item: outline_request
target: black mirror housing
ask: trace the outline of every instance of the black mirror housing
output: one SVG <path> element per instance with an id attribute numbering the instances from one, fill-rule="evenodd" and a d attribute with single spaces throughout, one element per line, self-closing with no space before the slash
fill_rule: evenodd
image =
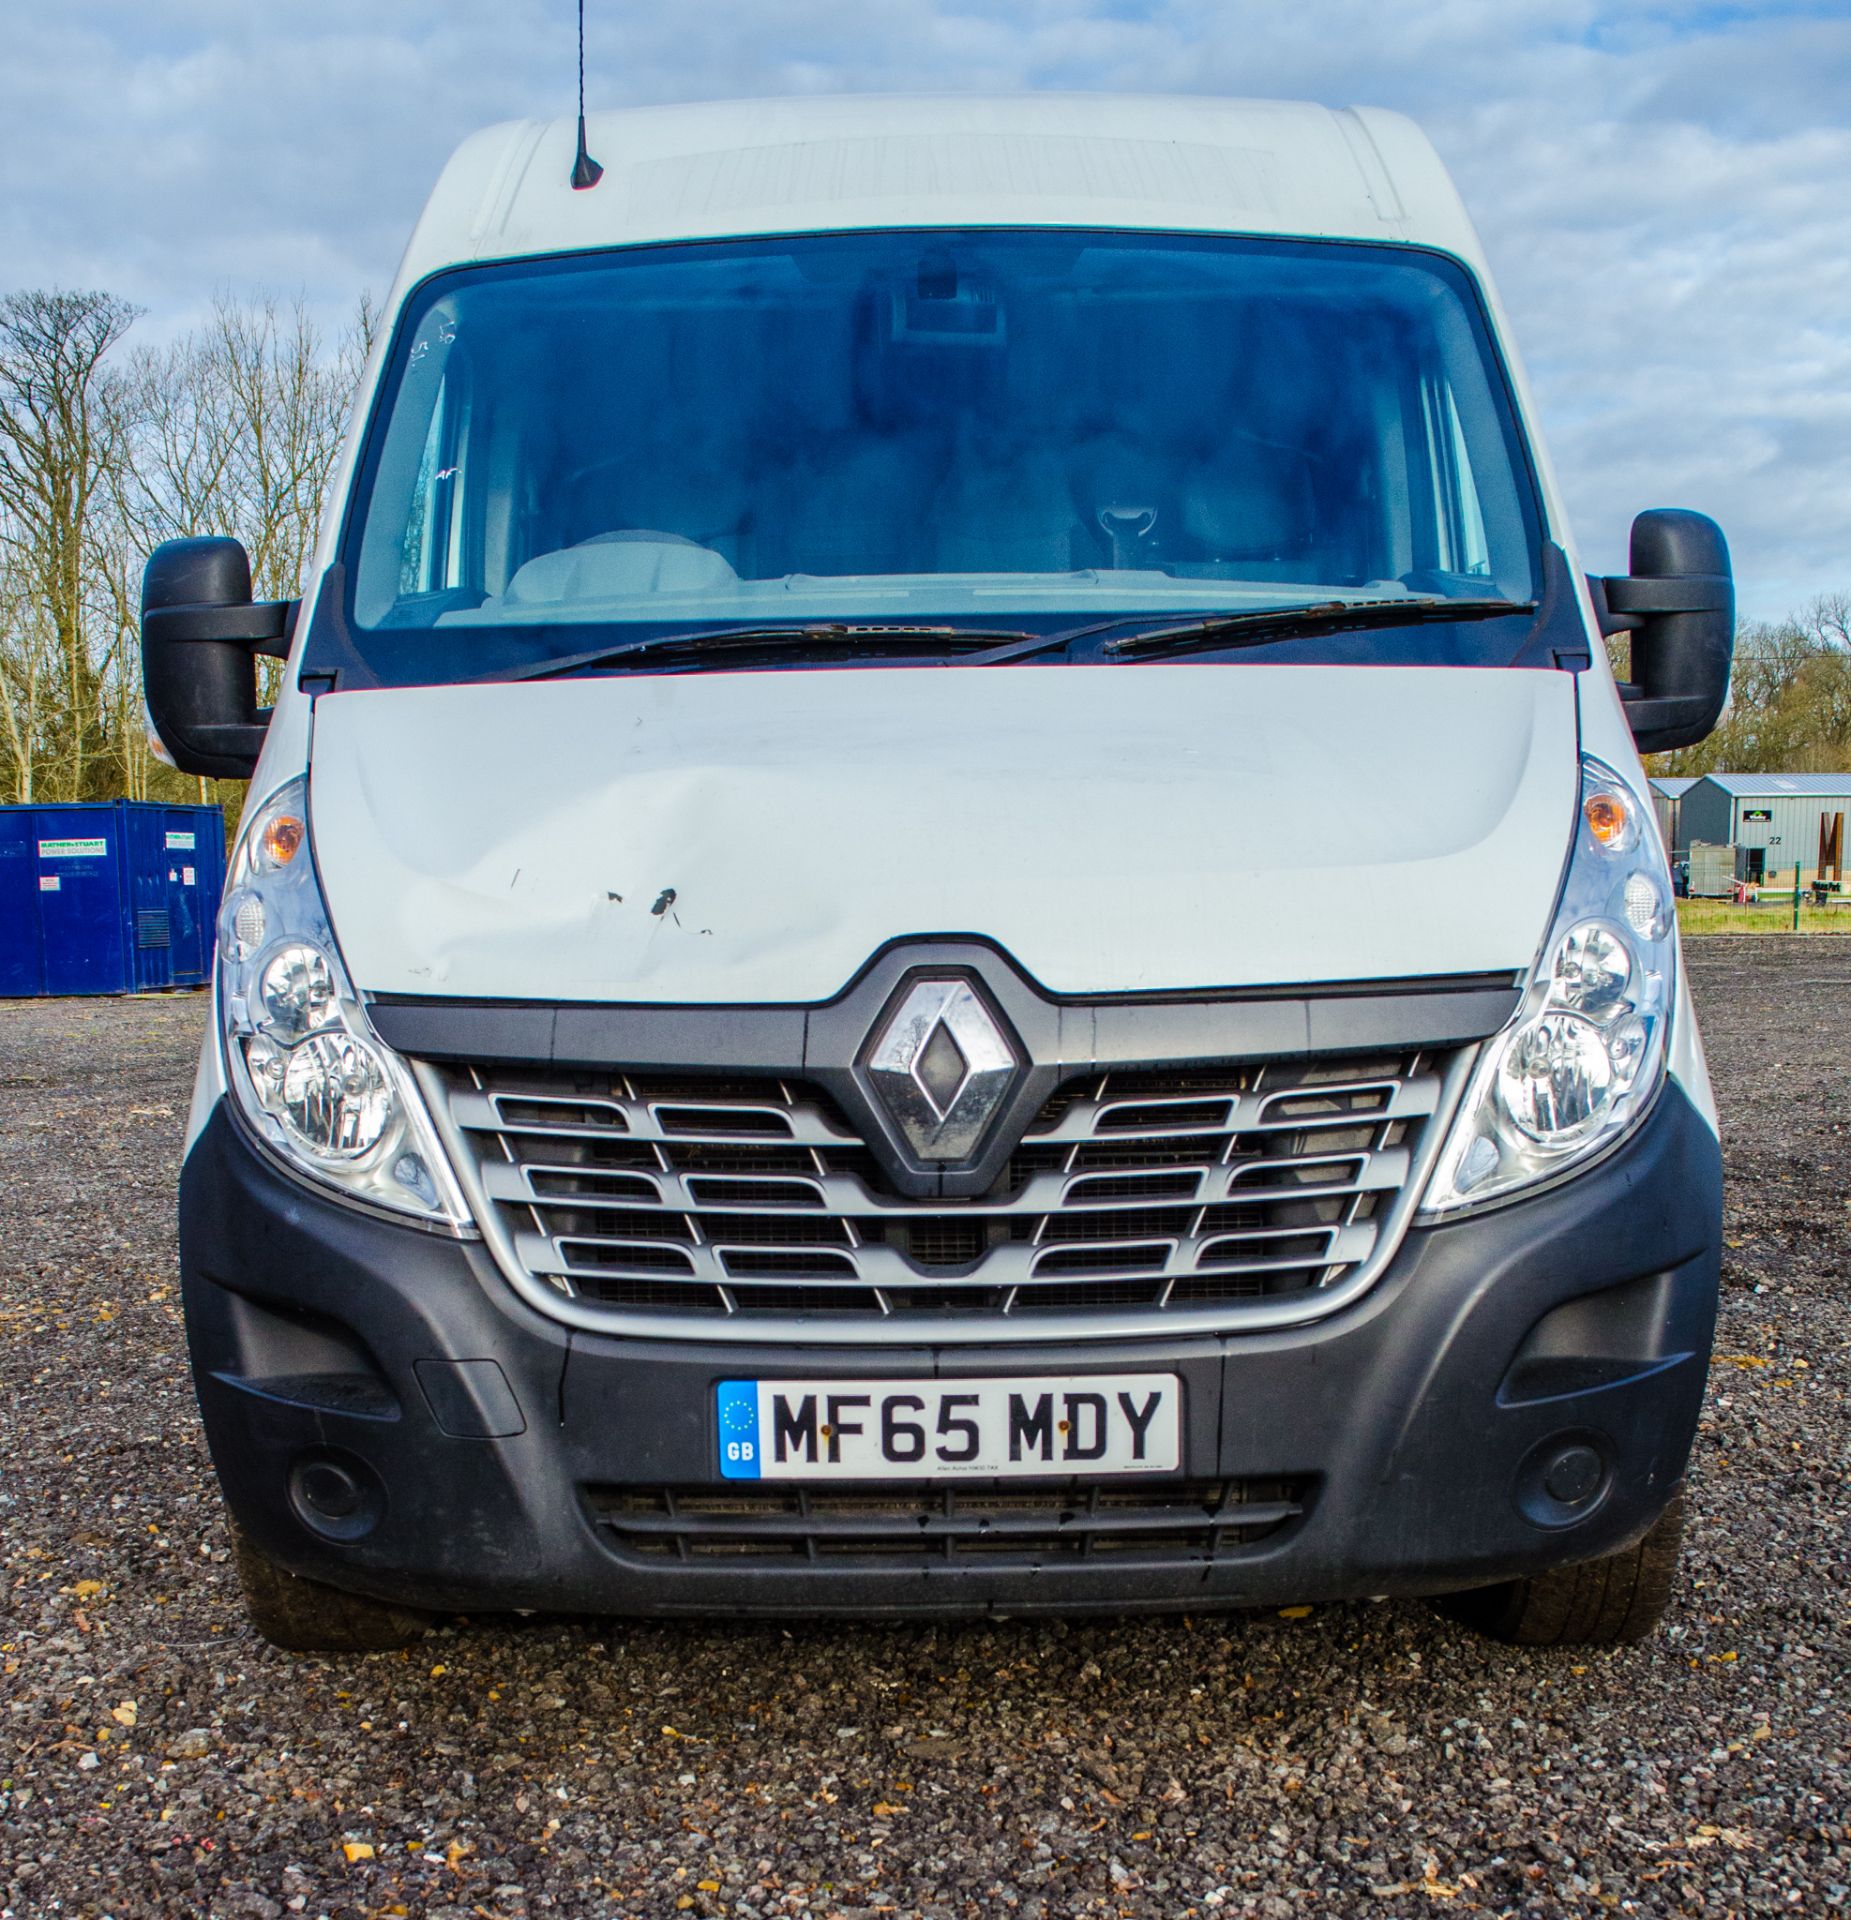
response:
<path id="1" fill-rule="evenodd" d="M 239 541 L 221 536 L 169 540 L 155 549 L 144 571 L 141 608 L 143 683 L 150 717 L 163 744 L 181 771 L 213 778 L 250 778 L 261 748 L 270 711 L 256 707 L 256 653 L 285 658 L 299 602 L 252 602 L 249 558 Z"/>
<path id="2" fill-rule="evenodd" d="M 1631 680 L 1619 686 L 1632 731 L 1642 754 L 1697 744 L 1712 731 L 1729 698 L 1735 622 L 1734 586 L 1727 544 L 1719 527 L 1709 517 L 1687 510 L 1655 509 L 1639 515 L 1632 524 L 1629 575 L 1589 579 L 1603 634 L 1631 633 Z"/>

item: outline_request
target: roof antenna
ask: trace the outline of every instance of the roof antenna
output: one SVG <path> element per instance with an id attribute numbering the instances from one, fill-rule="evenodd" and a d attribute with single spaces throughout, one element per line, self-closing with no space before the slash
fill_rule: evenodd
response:
<path id="1" fill-rule="evenodd" d="M 595 186 L 602 177 L 604 168 L 587 152 L 585 107 L 584 52 L 585 32 L 584 19 L 585 9 L 584 0 L 578 0 L 578 101 L 577 150 L 570 182 L 574 190 L 584 190 Z"/>

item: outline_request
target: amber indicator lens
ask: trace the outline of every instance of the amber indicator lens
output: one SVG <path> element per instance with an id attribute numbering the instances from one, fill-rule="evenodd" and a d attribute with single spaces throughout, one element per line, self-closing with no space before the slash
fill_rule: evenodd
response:
<path id="1" fill-rule="evenodd" d="M 266 824 L 262 833 L 262 848 L 267 864 L 273 867 L 286 866 L 291 862 L 303 844 L 306 834 L 305 826 L 301 818 L 282 812 Z"/>
<path id="2" fill-rule="evenodd" d="M 1596 840 L 1604 846 L 1612 846 L 1619 842 L 1624 834 L 1628 823 L 1627 807 L 1618 796 L 1610 793 L 1596 792 L 1588 797 L 1584 804 L 1584 813 L 1590 830 Z"/>

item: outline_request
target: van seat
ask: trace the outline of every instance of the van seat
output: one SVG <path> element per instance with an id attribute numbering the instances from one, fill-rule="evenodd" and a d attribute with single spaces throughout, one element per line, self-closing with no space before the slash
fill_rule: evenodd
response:
<path id="1" fill-rule="evenodd" d="M 568 548 L 537 556 L 523 564 L 511 578 L 499 604 L 506 609 L 638 598 L 657 592 L 681 592 L 734 586 L 739 576 L 725 557 L 681 535 L 656 530 L 632 529 L 602 533 Z"/>

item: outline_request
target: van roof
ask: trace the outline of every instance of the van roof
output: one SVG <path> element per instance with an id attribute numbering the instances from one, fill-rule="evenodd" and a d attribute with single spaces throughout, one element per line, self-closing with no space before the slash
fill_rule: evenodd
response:
<path id="1" fill-rule="evenodd" d="M 577 133 L 573 119 L 503 123 L 468 138 L 447 164 L 415 233 L 401 272 L 401 287 L 449 264 L 669 240 L 867 228 L 958 226 L 1064 226 L 1249 233 L 1412 243 L 1443 249 L 1482 267 L 1480 248 L 1456 191 L 1426 137 L 1405 117 L 1377 109 L 1332 110 L 1315 104 L 1198 97 L 1029 94 L 1020 96 L 829 96 L 644 108 L 589 115 L 588 148 L 606 171 L 596 188 L 575 192 L 569 184 Z"/>

